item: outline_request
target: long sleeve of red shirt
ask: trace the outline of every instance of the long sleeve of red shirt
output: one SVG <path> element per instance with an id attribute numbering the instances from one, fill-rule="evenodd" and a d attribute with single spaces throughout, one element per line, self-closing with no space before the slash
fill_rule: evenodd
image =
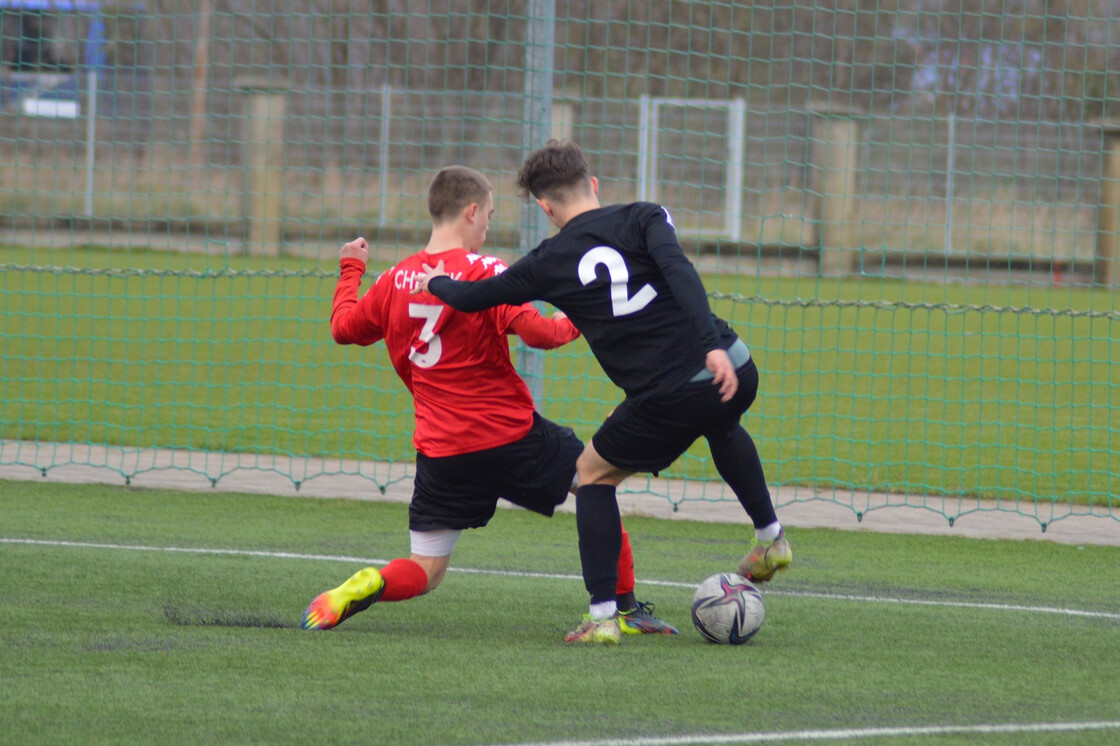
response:
<path id="1" fill-rule="evenodd" d="M 530 305 L 510 308 L 515 311 L 521 310 L 509 323 L 509 330 L 515 333 L 530 347 L 542 349 L 554 349 L 574 340 L 580 336 L 579 330 L 565 317 L 545 317 L 540 314 Z"/>
<path id="2" fill-rule="evenodd" d="M 386 333 L 379 322 L 370 315 L 357 312 L 359 288 L 365 272 L 366 263 L 354 258 L 345 258 L 340 260 L 340 274 L 334 295 L 331 319 L 331 329 L 334 340 L 340 344 L 370 345 L 382 339 Z"/>

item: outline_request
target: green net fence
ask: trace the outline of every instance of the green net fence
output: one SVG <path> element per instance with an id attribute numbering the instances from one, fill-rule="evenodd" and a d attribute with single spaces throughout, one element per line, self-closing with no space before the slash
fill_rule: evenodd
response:
<path id="1" fill-rule="evenodd" d="M 672 209 L 684 247 L 704 276 L 714 306 L 746 339 L 762 373 L 760 397 L 744 421 L 757 440 L 778 504 L 825 499 L 863 513 L 888 506 L 920 507 L 955 518 L 982 509 L 1035 516 L 1042 527 L 1073 514 L 1120 520 L 1120 103 L 1120 12 L 1114 3 L 849 1 L 588 3 L 571 1 L 380 3 L 339 0 L 237 1 L 0 0 L 0 388 L 0 466 L 50 472 L 76 463 L 110 470 L 126 481 L 154 469 L 193 472 L 218 485 L 233 472 L 272 472 L 293 484 L 345 473 L 366 478 L 372 492 L 411 478 L 411 403 L 382 350 L 334 346 L 328 324 L 340 243 L 361 234 L 372 241 L 371 274 L 421 247 L 427 238 L 426 184 L 438 167 L 459 162 L 487 172 L 498 193 L 488 250 L 511 261 L 542 237 L 539 215 L 516 198 L 512 178 L 524 154 L 551 135 L 580 142 L 600 179 L 603 202 L 655 200 Z M 588 438 L 621 397 L 581 343 L 520 361 L 545 414 Z M 625 484 L 656 499 L 729 501 L 702 441 L 666 473 Z"/>

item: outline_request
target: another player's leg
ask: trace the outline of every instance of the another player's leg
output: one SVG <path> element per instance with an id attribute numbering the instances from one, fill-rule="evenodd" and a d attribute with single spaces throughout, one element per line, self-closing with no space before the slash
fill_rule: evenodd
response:
<path id="1" fill-rule="evenodd" d="M 751 548 L 739 565 L 739 573 L 755 582 L 769 581 L 777 571 L 787 569 L 792 563 L 792 549 L 777 518 L 754 441 L 746 431 L 737 424 L 707 436 L 714 463 L 719 473 L 738 498 L 755 525 L 755 536 Z"/>
<path id="2" fill-rule="evenodd" d="M 459 534 L 458 529 L 422 532 L 412 531 L 412 557 L 393 560 L 380 570 L 370 567 L 357 572 L 341 585 L 322 593 L 315 598 L 304 613 L 302 624 L 303 629 L 330 629 L 379 601 L 388 602 L 402 601 L 424 594 L 438 587 L 448 567 L 450 555 Z"/>
<path id="3" fill-rule="evenodd" d="M 717 471 L 735 494 L 752 520 L 756 530 L 752 547 L 739 566 L 739 573 L 756 582 L 769 581 L 777 571 L 787 569 L 792 563 L 792 550 L 778 521 L 755 444 L 747 431 L 736 422 L 706 436 Z"/>
<path id="4" fill-rule="evenodd" d="M 615 643 L 619 641 L 620 631 L 617 615 L 616 589 L 618 580 L 617 564 L 621 548 L 621 521 L 619 517 L 615 484 L 584 484 L 578 488 L 576 498 L 576 511 L 580 558 L 585 585 L 590 595 L 590 609 L 582 622 L 565 637 L 566 642 Z"/>
<path id="5" fill-rule="evenodd" d="M 617 609 L 618 566 L 622 542 L 622 528 L 615 487 L 628 474 L 617 469 L 600 457 L 591 444 L 587 444 L 577 463 L 579 486 L 576 492 L 576 517 L 580 558 L 585 587 L 590 595 L 590 609 L 583 621 L 564 638 L 570 642 L 617 643 L 620 636 Z"/>
<path id="6" fill-rule="evenodd" d="M 616 588 L 616 599 L 620 629 L 623 634 L 639 635 L 644 634 L 678 634 L 678 629 L 653 615 L 654 607 L 651 602 L 638 602 L 634 592 L 635 584 L 634 565 L 632 557 L 632 550 L 628 534 L 623 527 L 621 538 L 622 542 L 618 565 L 618 582 Z"/>

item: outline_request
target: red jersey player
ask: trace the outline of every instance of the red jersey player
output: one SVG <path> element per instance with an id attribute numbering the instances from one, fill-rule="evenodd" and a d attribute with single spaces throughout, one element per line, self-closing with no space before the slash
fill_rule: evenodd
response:
<path id="1" fill-rule="evenodd" d="M 383 568 L 365 567 L 336 588 L 321 593 L 304 612 L 304 629 L 329 629 L 377 601 L 400 601 L 432 591 L 441 583 L 461 530 L 485 526 L 494 514 L 499 497 L 549 517 L 573 487 L 576 460 L 584 446 L 572 431 L 538 415 L 528 388 L 511 363 L 507 335 L 516 334 L 532 347 L 553 348 L 574 340 L 580 334 L 562 313 L 545 319 L 530 305 L 499 305 L 482 313 L 460 313 L 428 294 L 413 294 L 424 265 L 442 261 L 446 272 L 461 280 L 484 279 L 503 272 L 505 264 L 495 257 L 481 255 L 494 205 L 490 182 L 481 174 L 464 166 L 441 169 L 429 187 L 428 204 L 434 228 L 426 248 L 381 274 L 361 298 L 358 292 L 368 259 L 368 243 L 361 237 L 342 246 L 339 277 L 330 321 L 333 337 L 340 344 L 368 345 L 384 339 L 393 367 L 414 398 L 416 463 L 414 491 L 409 510 L 411 558 L 396 558 Z M 652 606 L 635 602 L 634 574 L 628 538 L 623 530 L 617 590 L 621 630 L 632 633 L 676 633 L 675 629 L 652 615 Z"/>

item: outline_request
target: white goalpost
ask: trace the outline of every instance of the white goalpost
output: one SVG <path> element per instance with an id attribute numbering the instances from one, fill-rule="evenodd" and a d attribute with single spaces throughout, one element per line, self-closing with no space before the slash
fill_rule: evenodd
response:
<path id="1" fill-rule="evenodd" d="M 643 201 L 657 201 L 658 184 L 657 167 L 660 151 L 660 114 L 664 107 L 685 107 L 725 110 L 727 119 L 727 162 L 725 170 L 723 224 L 718 236 L 734 241 L 740 241 L 742 228 L 742 197 L 744 174 L 743 166 L 746 108 L 744 99 L 739 98 L 727 100 L 655 97 L 644 95 L 640 100 L 638 179 L 638 200 Z"/>

